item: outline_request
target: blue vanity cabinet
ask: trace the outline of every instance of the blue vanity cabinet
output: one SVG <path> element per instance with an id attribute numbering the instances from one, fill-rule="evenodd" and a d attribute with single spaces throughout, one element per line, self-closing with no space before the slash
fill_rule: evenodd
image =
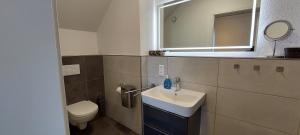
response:
<path id="1" fill-rule="evenodd" d="M 152 106 L 151 105 L 143 104 L 143 119 L 144 135 L 199 135 L 200 129 L 201 109 L 200 107 L 190 118 L 189 116 L 189 118 L 181 116 Z"/>

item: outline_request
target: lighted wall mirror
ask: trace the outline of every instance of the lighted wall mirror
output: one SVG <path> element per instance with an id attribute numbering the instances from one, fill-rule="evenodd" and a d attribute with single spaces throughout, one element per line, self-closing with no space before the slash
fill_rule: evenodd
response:
<path id="1" fill-rule="evenodd" d="M 158 47 L 160 50 L 173 51 L 232 51 L 251 51 L 255 47 L 256 41 L 256 36 L 259 20 L 260 4 L 260 0 L 161 0 L 166 2 L 158 3 L 157 8 L 158 6 Z"/>

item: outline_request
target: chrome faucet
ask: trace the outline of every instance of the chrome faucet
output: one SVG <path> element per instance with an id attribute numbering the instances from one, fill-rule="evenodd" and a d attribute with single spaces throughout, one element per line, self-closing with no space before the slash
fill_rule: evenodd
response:
<path id="1" fill-rule="evenodd" d="M 181 90 L 181 81 L 180 77 L 176 77 L 175 80 L 175 84 L 174 82 L 176 89 L 175 90 L 176 92 Z"/>

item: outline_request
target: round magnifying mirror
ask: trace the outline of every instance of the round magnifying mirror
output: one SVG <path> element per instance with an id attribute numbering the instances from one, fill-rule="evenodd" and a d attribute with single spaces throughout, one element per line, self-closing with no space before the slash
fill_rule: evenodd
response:
<path id="1" fill-rule="evenodd" d="M 289 37 L 294 29 L 292 27 L 291 23 L 287 22 L 289 21 L 282 20 L 278 20 L 278 21 L 273 22 L 266 27 L 264 31 L 264 34 L 266 38 L 267 39 L 275 42 L 274 43 L 273 56 L 271 57 L 277 57 L 275 56 L 276 50 L 277 42 L 285 39 Z"/>
<path id="2" fill-rule="evenodd" d="M 289 37 L 293 30 L 292 26 L 288 21 L 280 20 L 278 21 L 276 21 L 270 24 L 265 28 L 264 35 L 265 35 L 267 39 L 274 41 L 279 41 L 284 39 L 288 37 Z"/>

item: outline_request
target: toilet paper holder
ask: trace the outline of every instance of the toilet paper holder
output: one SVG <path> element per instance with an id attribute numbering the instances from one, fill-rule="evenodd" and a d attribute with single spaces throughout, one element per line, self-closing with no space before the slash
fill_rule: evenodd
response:
<path id="1" fill-rule="evenodd" d="M 145 87 L 140 89 L 136 89 L 125 92 L 125 94 L 131 93 L 135 93 L 134 97 L 140 95 L 142 91 L 153 88 L 157 85 L 154 84 L 152 84 L 148 87 Z M 126 85 L 126 83 L 122 83 L 119 85 L 120 89 L 120 90 L 117 90 L 117 92 L 121 94 L 121 89 L 122 86 Z"/>
<path id="2" fill-rule="evenodd" d="M 132 85 L 127 85 L 124 83 L 123 83 L 121 84 L 120 85 L 117 90 L 121 95 L 121 99 L 122 105 L 123 106 L 127 108 L 133 108 L 135 105 L 136 100 L 136 96 L 140 95 L 142 91 L 148 89 L 152 87 L 152 84 L 151 87 L 144 88 L 138 89 L 136 89 L 136 87 Z"/>
<path id="3" fill-rule="evenodd" d="M 129 108 L 133 108 L 135 105 L 135 99 L 136 101 L 134 94 L 135 96 L 135 92 L 130 92 L 136 89 L 136 87 L 132 85 L 128 85 L 122 84 L 117 88 L 120 89 L 120 93 L 121 103 L 123 107 Z"/>
<path id="4" fill-rule="evenodd" d="M 128 93 L 136 93 L 134 96 L 134 97 L 140 95 L 142 91 L 152 88 L 154 87 L 147 87 L 145 88 L 137 89 L 126 92 L 125 91 L 126 95 Z"/>

